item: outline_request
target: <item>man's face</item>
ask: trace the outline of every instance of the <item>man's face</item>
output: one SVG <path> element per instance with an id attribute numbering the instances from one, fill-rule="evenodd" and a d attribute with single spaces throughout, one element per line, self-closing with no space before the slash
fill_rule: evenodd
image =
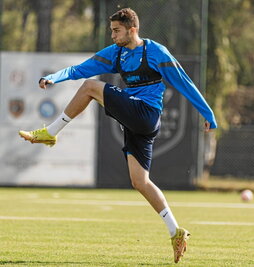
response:
<path id="1" fill-rule="evenodd" d="M 131 41 L 130 34 L 130 29 L 126 29 L 123 25 L 118 22 L 120 21 L 112 21 L 110 27 L 112 32 L 111 37 L 114 43 L 119 46 L 124 46 L 128 45 Z"/>

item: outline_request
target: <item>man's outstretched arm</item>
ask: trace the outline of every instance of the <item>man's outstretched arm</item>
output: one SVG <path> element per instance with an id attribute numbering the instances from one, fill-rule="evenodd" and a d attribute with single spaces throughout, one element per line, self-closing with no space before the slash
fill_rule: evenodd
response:
<path id="1" fill-rule="evenodd" d="M 115 57 L 116 50 L 115 46 L 109 46 L 98 52 L 92 57 L 82 63 L 78 65 L 68 67 L 64 69 L 60 70 L 53 74 L 48 75 L 41 78 L 39 82 L 39 86 L 43 89 L 45 89 L 47 84 L 52 84 L 62 82 L 68 80 L 75 80 L 83 78 L 89 78 L 98 75 L 106 73 L 116 73 L 115 64 L 112 59 L 116 58 Z"/>
<path id="2" fill-rule="evenodd" d="M 185 72 L 178 62 L 176 61 L 174 62 L 168 62 L 160 64 L 159 67 L 161 73 L 164 79 L 165 79 L 177 90 L 189 100 L 192 104 L 201 114 L 206 120 L 205 125 L 205 130 L 210 129 L 217 128 L 217 123 L 214 114 L 212 110 L 202 95 L 193 82 Z"/>

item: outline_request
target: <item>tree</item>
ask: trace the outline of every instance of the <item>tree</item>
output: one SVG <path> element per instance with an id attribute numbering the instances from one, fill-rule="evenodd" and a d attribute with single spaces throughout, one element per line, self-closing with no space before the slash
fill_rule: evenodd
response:
<path id="1" fill-rule="evenodd" d="M 254 84 L 253 72 L 254 70 L 253 64 L 250 64 L 252 59 L 254 61 L 253 50 L 254 39 L 253 34 L 253 28 L 254 24 L 253 19 L 253 4 L 251 0 L 235 0 L 231 1 L 225 0 L 209 0 L 209 7 L 208 57 L 207 80 L 207 97 L 214 110 L 219 123 L 220 128 L 225 129 L 229 128 L 229 122 L 227 118 L 231 112 L 232 107 L 228 104 L 229 97 L 235 93 L 241 85 L 249 86 Z"/>
<path id="2" fill-rule="evenodd" d="M 36 15 L 37 21 L 37 36 L 36 47 L 36 51 L 40 51 L 49 52 L 51 49 L 51 29 L 52 13 L 52 9 L 53 3 L 52 5 L 52 0 L 35 0 L 37 1 L 32 0 L 28 0 L 29 6 L 30 4 L 33 8 Z"/>
<path id="3" fill-rule="evenodd" d="M 56 0 L 3 0 L 2 27 L 2 49 L 8 51 L 42 51 L 69 52 L 92 51 L 95 49 L 92 40 L 92 27 L 93 23 L 92 18 L 92 0 L 67 0 L 69 1 Z"/>
<path id="4" fill-rule="evenodd" d="M 2 49 L 2 14 L 3 6 L 3 2 L 4 1 L 0 0 L 0 52 Z"/>

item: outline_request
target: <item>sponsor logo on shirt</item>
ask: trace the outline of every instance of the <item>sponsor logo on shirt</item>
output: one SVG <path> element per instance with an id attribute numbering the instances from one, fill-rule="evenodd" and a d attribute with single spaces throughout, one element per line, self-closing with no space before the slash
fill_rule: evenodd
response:
<path id="1" fill-rule="evenodd" d="M 123 56 L 123 57 L 127 55 L 128 53 L 128 51 L 126 51 L 122 53 L 121 56 Z"/>
<path id="2" fill-rule="evenodd" d="M 142 100 L 139 98 L 134 96 L 130 96 L 129 99 L 138 100 Z"/>

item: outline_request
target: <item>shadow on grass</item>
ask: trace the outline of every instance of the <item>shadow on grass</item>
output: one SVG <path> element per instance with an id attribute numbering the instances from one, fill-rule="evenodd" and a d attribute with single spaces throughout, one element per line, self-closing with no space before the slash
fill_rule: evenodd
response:
<path id="1" fill-rule="evenodd" d="M 0 265 L 14 265 L 12 264 L 21 265 L 26 265 L 24 266 L 33 265 L 46 266 L 49 264 L 58 266 L 65 265 L 69 265 L 74 266 L 78 265 L 83 266 L 91 266 L 95 263 L 89 262 L 64 262 L 54 261 L 56 262 L 50 261 L 12 261 L 2 260 L 1 262 L 0 260 Z M 96 263 L 96 265 L 97 266 L 112 266 L 112 263 L 100 262 L 101 263 Z M 154 264 L 144 263 L 139 263 L 135 266 L 144 266 L 142 267 L 149 266 L 155 266 Z M 167 263 L 157 263 L 156 266 L 162 266 L 169 267 L 174 265 L 170 265 Z M 114 264 L 114 266 L 117 266 L 117 264 Z M 121 264 L 120 264 L 121 266 L 123 265 Z"/>
<path id="2" fill-rule="evenodd" d="M 2 260 L 1 262 L 0 260 L 0 265 L 10 265 L 14 264 L 19 265 L 25 265 L 25 266 L 29 265 L 33 265 L 46 266 L 49 264 L 53 265 L 60 266 L 63 264 L 69 265 L 69 264 L 73 266 L 74 265 L 87 266 L 84 264 L 92 264 L 89 262 L 64 262 L 54 261 L 56 262 L 50 261 L 17 261 L 6 261 Z"/>
<path id="3" fill-rule="evenodd" d="M 175 267 L 175 265 L 174 264 L 166 263 L 155 263 L 157 264 L 151 263 L 152 264 L 146 263 L 140 263 L 135 266 L 143 266 L 141 267 L 150 266 L 158 266 L 173 267 L 174 266 Z"/>

